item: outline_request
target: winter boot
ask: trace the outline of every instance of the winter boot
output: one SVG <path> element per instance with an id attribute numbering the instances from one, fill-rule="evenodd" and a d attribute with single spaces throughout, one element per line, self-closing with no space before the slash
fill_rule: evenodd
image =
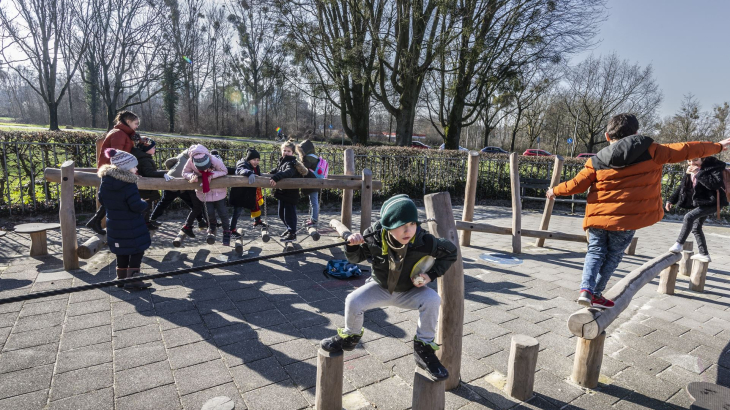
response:
<path id="1" fill-rule="evenodd" d="M 117 279 L 125 279 L 127 276 L 127 268 L 116 268 L 116 271 Z M 117 287 L 122 288 L 126 285 L 123 284 L 117 284 Z"/>
<path id="2" fill-rule="evenodd" d="M 181 232 L 182 232 L 186 235 L 192 238 L 195 238 L 195 234 L 194 234 L 192 226 L 186 225 L 185 224 L 181 230 Z"/>
<path id="3" fill-rule="evenodd" d="M 439 349 L 439 346 L 432 342 L 431 343 L 425 342 L 414 336 L 414 358 L 417 365 L 428 372 L 430 376 L 434 381 L 438 381 L 446 379 L 449 375 L 447 370 L 441 363 L 435 354 L 435 351 Z"/>
<path id="4" fill-rule="evenodd" d="M 95 215 L 92 219 L 87 222 L 85 226 L 95 232 L 96 234 L 101 235 L 106 235 L 106 231 L 102 228 L 101 223 L 102 218 L 105 218 L 105 215 Z"/>
<path id="5" fill-rule="evenodd" d="M 231 232 L 228 230 L 224 230 L 223 233 L 222 245 L 225 246 L 230 246 Z"/>
<path id="6" fill-rule="evenodd" d="M 349 335 L 344 333 L 344 328 L 337 328 L 337 335 L 329 338 L 323 339 L 320 343 L 320 347 L 324 350 L 330 352 L 337 352 L 345 350 L 347 351 L 351 351 L 355 349 L 361 338 L 364 333 L 364 327 L 359 334 Z"/>
<path id="7" fill-rule="evenodd" d="M 148 288 L 152 286 L 152 283 L 146 282 L 139 280 L 141 281 L 137 281 L 126 283 L 124 286 L 125 289 L 136 289 L 140 290 Z M 127 274 L 127 278 L 143 276 L 140 273 L 140 268 L 129 268 Z"/>
<path id="8" fill-rule="evenodd" d="M 206 242 L 210 245 L 213 245 L 215 242 L 215 235 L 216 233 L 215 228 L 209 228 L 207 234 Z"/>

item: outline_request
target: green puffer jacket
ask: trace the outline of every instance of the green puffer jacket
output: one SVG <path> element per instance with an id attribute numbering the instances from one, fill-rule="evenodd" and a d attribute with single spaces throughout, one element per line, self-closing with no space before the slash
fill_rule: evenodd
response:
<path id="1" fill-rule="evenodd" d="M 405 292 L 415 287 L 410 278 L 410 274 L 415 264 L 422 258 L 426 256 L 433 256 L 436 260 L 428 274 L 432 281 L 444 274 L 457 259 L 457 247 L 448 240 L 437 238 L 419 226 L 416 234 L 408 245 L 408 249 L 398 281 L 394 292 Z M 364 244 L 354 246 L 346 245 L 345 253 L 348 261 L 352 263 L 359 263 L 368 259 L 372 260 L 373 273 L 372 277 L 378 284 L 387 289 L 388 277 L 390 273 L 387 248 L 383 246 L 382 233 L 383 229 L 380 222 L 376 222 L 363 233 L 363 237 L 374 232 L 378 233 L 366 239 Z"/>

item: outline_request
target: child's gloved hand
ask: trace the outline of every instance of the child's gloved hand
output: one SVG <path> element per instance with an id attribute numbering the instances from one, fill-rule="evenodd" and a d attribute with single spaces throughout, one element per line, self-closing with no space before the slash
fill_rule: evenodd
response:
<path id="1" fill-rule="evenodd" d="M 412 281 L 415 287 L 422 287 L 427 285 L 431 281 L 430 277 L 426 274 L 420 274 L 413 278 L 412 277 Z"/>
<path id="2" fill-rule="evenodd" d="M 167 181 L 169 181 L 174 179 L 176 179 L 168 174 L 164 174 L 164 179 Z"/>
<path id="3" fill-rule="evenodd" d="M 249 184 L 253 184 L 255 181 L 255 174 L 250 174 L 248 178 L 248 180 Z"/>
<path id="4" fill-rule="evenodd" d="M 358 233 L 354 234 L 352 234 L 347 238 L 348 244 L 348 245 L 353 246 L 359 245 L 363 243 L 364 243 L 364 239 L 362 235 Z"/>

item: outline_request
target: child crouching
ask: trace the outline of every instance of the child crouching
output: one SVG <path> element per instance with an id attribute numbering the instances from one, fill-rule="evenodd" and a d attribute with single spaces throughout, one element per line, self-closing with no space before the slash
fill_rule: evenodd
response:
<path id="1" fill-rule="evenodd" d="M 212 179 L 227 175 L 227 169 L 221 160 L 211 154 L 205 146 L 198 144 L 191 146 L 188 150 L 190 157 L 182 173 L 183 177 L 192 183 L 196 183 L 200 180 L 202 189 L 196 189 L 197 198 L 201 200 L 207 208 L 207 219 L 210 223 L 208 229 L 208 243 L 213 245 L 216 232 L 216 225 L 212 222 L 216 220 L 215 215 L 217 211 L 223 223 L 223 245 L 226 246 L 230 245 L 230 233 L 228 217 L 225 199 L 227 195 L 227 188 L 221 188 L 211 189 L 209 184 Z"/>
<path id="2" fill-rule="evenodd" d="M 346 252 L 347 259 L 352 263 L 358 263 L 367 259 L 372 260 L 373 274 L 366 283 L 347 297 L 345 305 L 345 328 L 338 328 L 337 335 L 321 341 L 320 345 L 325 351 L 334 352 L 345 350 L 351 351 L 357 346 L 364 332 L 363 323 L 365 310 L 388 306 L 394 306 L 405 309 L 419 309 L 418 327 L 414 339 L 414 357 L 417 365 L 428 371 L 434 380 L 448 379 L 448 372 L 433 352 L 439 348 L 434 341 L 441 299 L 437 292 L 425 285 L 443 275 L 457 259 L 457 247 L 448 240 L 436 238 L 419 226 L 417 207 L 407 195 L 397 195 L 385 201 L 381 209 L 381 219 L 366 230 L 363 235 L 354 234 L 349 237 Z M 433 265 L 428 269 L 419 269 L 423 262 L 433 259 Z"/>

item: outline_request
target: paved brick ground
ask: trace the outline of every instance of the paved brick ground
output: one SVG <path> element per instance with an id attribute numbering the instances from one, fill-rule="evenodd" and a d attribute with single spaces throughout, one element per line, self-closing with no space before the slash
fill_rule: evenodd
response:
<path id="1" fill-rule="evenodd" d="M 363 282 L 344 282 L 326 279 L 321 272 L 327 259 L 344 257 L 339 249 L 157 280 L 149 291 L 131 292 L 113 288 L 0 306 L 0 409 L 200 409 L 211 397 L 226 396 L 236 400 L 236 409 L 298 409 L 313 406 L 317 342 L 342 324 L 345 296 Z M 464 347 L 461 387 L 447 394 L 447 409 L 514 408 L 626 409 L 631 408 L 687 408 L 691 403 L 683 388 L 691 381 L 709 381 L 730 385 L 730 307 L 727 248 L 730 228 L 707 227 L 707 237 L 713 257 L 705 294 L 687 292 L 687 279 L 680 276 L 675 297 L 656 294 L 656 281 L 645 287 L 608 331 L 600 389 L 587 391 L 568 382 L 576 341 L 566 328 L 566 319 L 578 306 L 574 303 L 586 245 L 548 240 L 546 249 L 533 248 L 526 238 L 520 265 L 503 266 L 484 263 L 479 255 L 509 250 L 510 237 L 474 233 L 471 248 L 462 249 L 466 276 Z M 413 364 L 411 343 L 418 312 L 389 308 L 367 312 L 363 345 L 345 356 L 345 408 L 410 409 Z M 113 279 L 114 257 L 106 251 L 83 263 L 81 271 L 63 273 L 58 233 L 49 233 L 49 257 L 27 258 L 28 238 L 11 233 L 0 240 L 0 297 Z M 144 269 L 150 273 L 238 258 L 231 248 L 201 244 L 202 239 L 189 241 L 184 249 L 169 246 L 176 224 L 168 221 L 145 256 Z M 517 403 L 500 393 L 506 371 L 510 337 L 516 333 L 534 336 L 541 342 L 535 397 L 527 403 Z M 627 256 L 612 281 L 671 246 L 679 227 L 677 222 L 663 222 L 639 232 L 637 256 Z M 476 218 L 508 226 L 509 209 L 480 206 Z M 580 217 L 554 216 L 551 229 L 580 233 Z M 279 252 L 281 245 L 253 240 L 245 246 L 251 255 Z M 525 213 L 524 226 L 537 227 L 539 214 Z M 333 233 L 325 231 L 319 244 L 330 243 Z M 308 238 L 301 247 L 316 245 Z"/>

